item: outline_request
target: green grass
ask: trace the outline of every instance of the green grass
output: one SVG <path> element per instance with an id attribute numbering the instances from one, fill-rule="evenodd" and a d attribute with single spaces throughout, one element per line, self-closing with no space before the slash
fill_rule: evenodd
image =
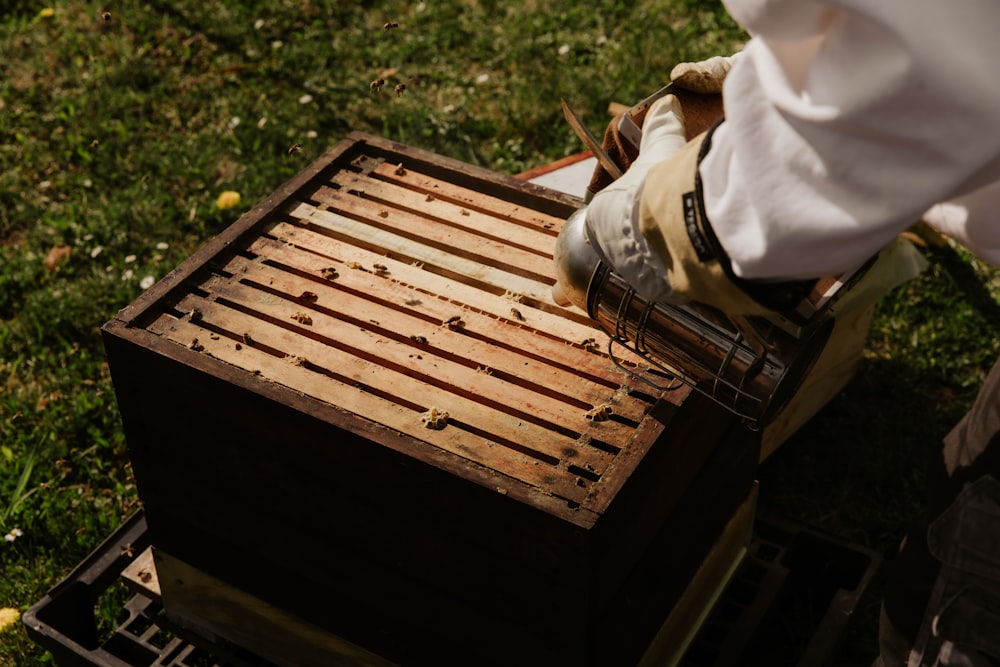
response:
<path id="1" fill-rule="evenodd" d="M 0 8 L 0 533 L 21 530 L 17 540 L 0 542 L 0 606 L 26 610 L 139 505 L 98 329 L 119 309 L 348 132 L 362 130 L 505 173 L 518 172 L 582 150 L 561 116 L 559 98 L 569 98 L 595 132 L 604 130 L 607 103 L 636 101 L 664 83 L 671 64 L 733 51 L 745 36 L 717 5 L 690 0 L 502 3 L 490 1 L 388 2 L 108 2 L 109 21 L 96 3 L 58 2 L 47 17 L 39 3 L 16 0 Z M 920 494 L 923 458 L 967 406 L 996 352 L 998 274 L 963 255 L 931 255 L 933 270 L 882 302 L 857 380 L 762 469 L 762 507 L 803 519 L 880 550 L 890 551 Z M 47 659 L 18 627 L 0 634 L 0 665 L 35 665 Z M 242 194 L 240 207 L 219 211 L 215 198 L 226 189 Z M 873 646 L 864 628 L 853 638 L 858 656 Z M 58 247 L 69 253 L 49 267 L 44 260 Z M 387 85 L 374 94 L 368 84 L 381 76 Z M 408 87 L 402 96 L 391 91 L 401 81 Z"/>

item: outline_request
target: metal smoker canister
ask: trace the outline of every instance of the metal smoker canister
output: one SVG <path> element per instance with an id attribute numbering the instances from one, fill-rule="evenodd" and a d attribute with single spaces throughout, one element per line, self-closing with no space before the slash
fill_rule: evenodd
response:
<path id="1" fill-rule="evenodd" d="M 583 209 L 568 218 L 556 244 L 555 257 L 556 271 L 566 299 L 586 311 L 609 337 L 609 352 L 616 343 L 641 357 L 660 373 L 632 371 L 633 375 L 664 391 L 686 383 L 741 417 L 753 428 L 766 424 L 786 405 L 813 366 L 833 327 L 833 318 L 828 318 L 797 337 L 764 318 L 731 318 L 711 307 L 694 303 L 683 305 L 647 301 L 641 297 L 617 274 L 599 258 L 583 237 Z"/>

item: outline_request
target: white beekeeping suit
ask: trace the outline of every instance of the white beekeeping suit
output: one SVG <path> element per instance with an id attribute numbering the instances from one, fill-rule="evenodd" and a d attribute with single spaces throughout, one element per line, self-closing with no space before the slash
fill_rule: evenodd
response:
<path id="1" fill-rule="evenodd" d="M 990 0 L 813 2 L 798 0 L 744 2 L 729 0 L 728 11 L 754 36 L 725 82 L 726 120 L 712 138 L 712 149 L 701 163 L 706 213 L 738 276 L 750 279 L 803 278 L 837 273 L 861 262 L 922 216 L 989 262 L 1000 265 L 1000 227 L 993 212 L 1000 204 L 1000 81 L 996 74 L 993 44 L 1000 25 L 1000 4 Z"/>
<path id="2" fill-rule="evenodd" d="M 994 40 L 1000 25 L 998 0 L 724 0 L 730 13 L 752 36 L 738 58 L 716 58 L 679 67 L 671 74 L 676 84 L 722 87 L 726 118 L 711 130 L 685 142 L 683 112 L 673 95 L 658 101 L 647 114 L 639 157 L 623 176 L 595 194 L 585 213 L 585 237 L 600 257 L 647 299 L 703 301 L 732 314 L 761 313 L 788 305 L 800 281 L 852 270 L 922 218 L 992 264 L 1000 266 L 1000 77 L 996 73 Z M 971 410 L 946 437 L 930 465 L 927 505 L 891 564 L 880 631 L 881 654 L 875 664 L 883 667 L 984 666 L 1000 664 L 1000 365 L 995 364 Z"/>

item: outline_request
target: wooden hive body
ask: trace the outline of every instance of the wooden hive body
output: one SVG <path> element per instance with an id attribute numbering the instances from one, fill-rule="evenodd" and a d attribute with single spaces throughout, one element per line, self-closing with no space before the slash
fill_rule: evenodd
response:
<path id="1" fill-rule="evenodd" d="M 122 311 L 103 330 L 134 469 L 154 546 L 187 564 L 402 664 L 628 664 L 635 661 L 732 512 L 750 491 L 757 459 L 757 441 L 722 410 L 685 387 L 658 396 L 615 366 L 603 351 L 603 337 L 582 313 L 557 307 L 550 298 L 552 248 L 561 223 L 580 201 L 505 177 L 363 134 L 348 137 Z"/>

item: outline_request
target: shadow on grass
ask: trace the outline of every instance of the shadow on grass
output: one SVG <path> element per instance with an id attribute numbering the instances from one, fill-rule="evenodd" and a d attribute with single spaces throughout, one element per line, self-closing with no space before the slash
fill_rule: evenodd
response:
<path id="1" fill-rule="evenodd" d="M 934 268 L 931 290 L 918 289 L 886 309 L 889 318 L 896 318 L 883 344 L 906 345 L 907 324 L 915 329 L 929 318 L 943 322 L 915 348 L 888 348 L 893 359 L 877 358 L 877 353 L 863 360 L 854 379 L 760 467 L 760 513 L 800 521 L 848 541 L 880 552 L 886 559 L 855 611 L 830 664 L 840 667 L 868 666 L 877 653 L 877 622 L 885 576 L 904 533 L 925 499 L 925 471 L 932 456 L 937 456 L 943 438 L 964 415 L 979 388 L 971 379 L 987 370 L 994 360 L 974 353 L 976 345 L 988 340 L 1000 326 L 1000 307 L 972 265 L 950 246 L 924 249 Z M 944 355 L 957 353 L 969 358 L 945 360 Z M 788 645 L 789 653 L 800 647 Z"/>
<path id="2" fill-rule="evenodd" d="M 877 621 L 885 571 L 907 527 L 923 502 L 925 472 L 929 457 L 939 450 L 941 439 L 964 414 L 965 405 L 944 382 L 896 361 L 864 360 L 852 382 L 815 417 L 760 466 L 760 514 L 796 520 L 881 553 L 887 559 L 855 611 L 841 641 L 835 665 L 869 665 L 877 651 Z M 789 653 L 801 649 L 797 646 L 788 646 Z"/>
<path id="3" fill-rule="evenodd" d="M 995 330 L 1000 330 L 1000 305 L 984 285 L 982 277 L 978 275 L 966 260 L 962 258 L 956 250 L 950 246 L 928 248 L 928 251 L 931 260 L 936 262 L 942 266 L 950 277 L 957 289 L 961 291 L 965 298 L 978 315 Z"/>

